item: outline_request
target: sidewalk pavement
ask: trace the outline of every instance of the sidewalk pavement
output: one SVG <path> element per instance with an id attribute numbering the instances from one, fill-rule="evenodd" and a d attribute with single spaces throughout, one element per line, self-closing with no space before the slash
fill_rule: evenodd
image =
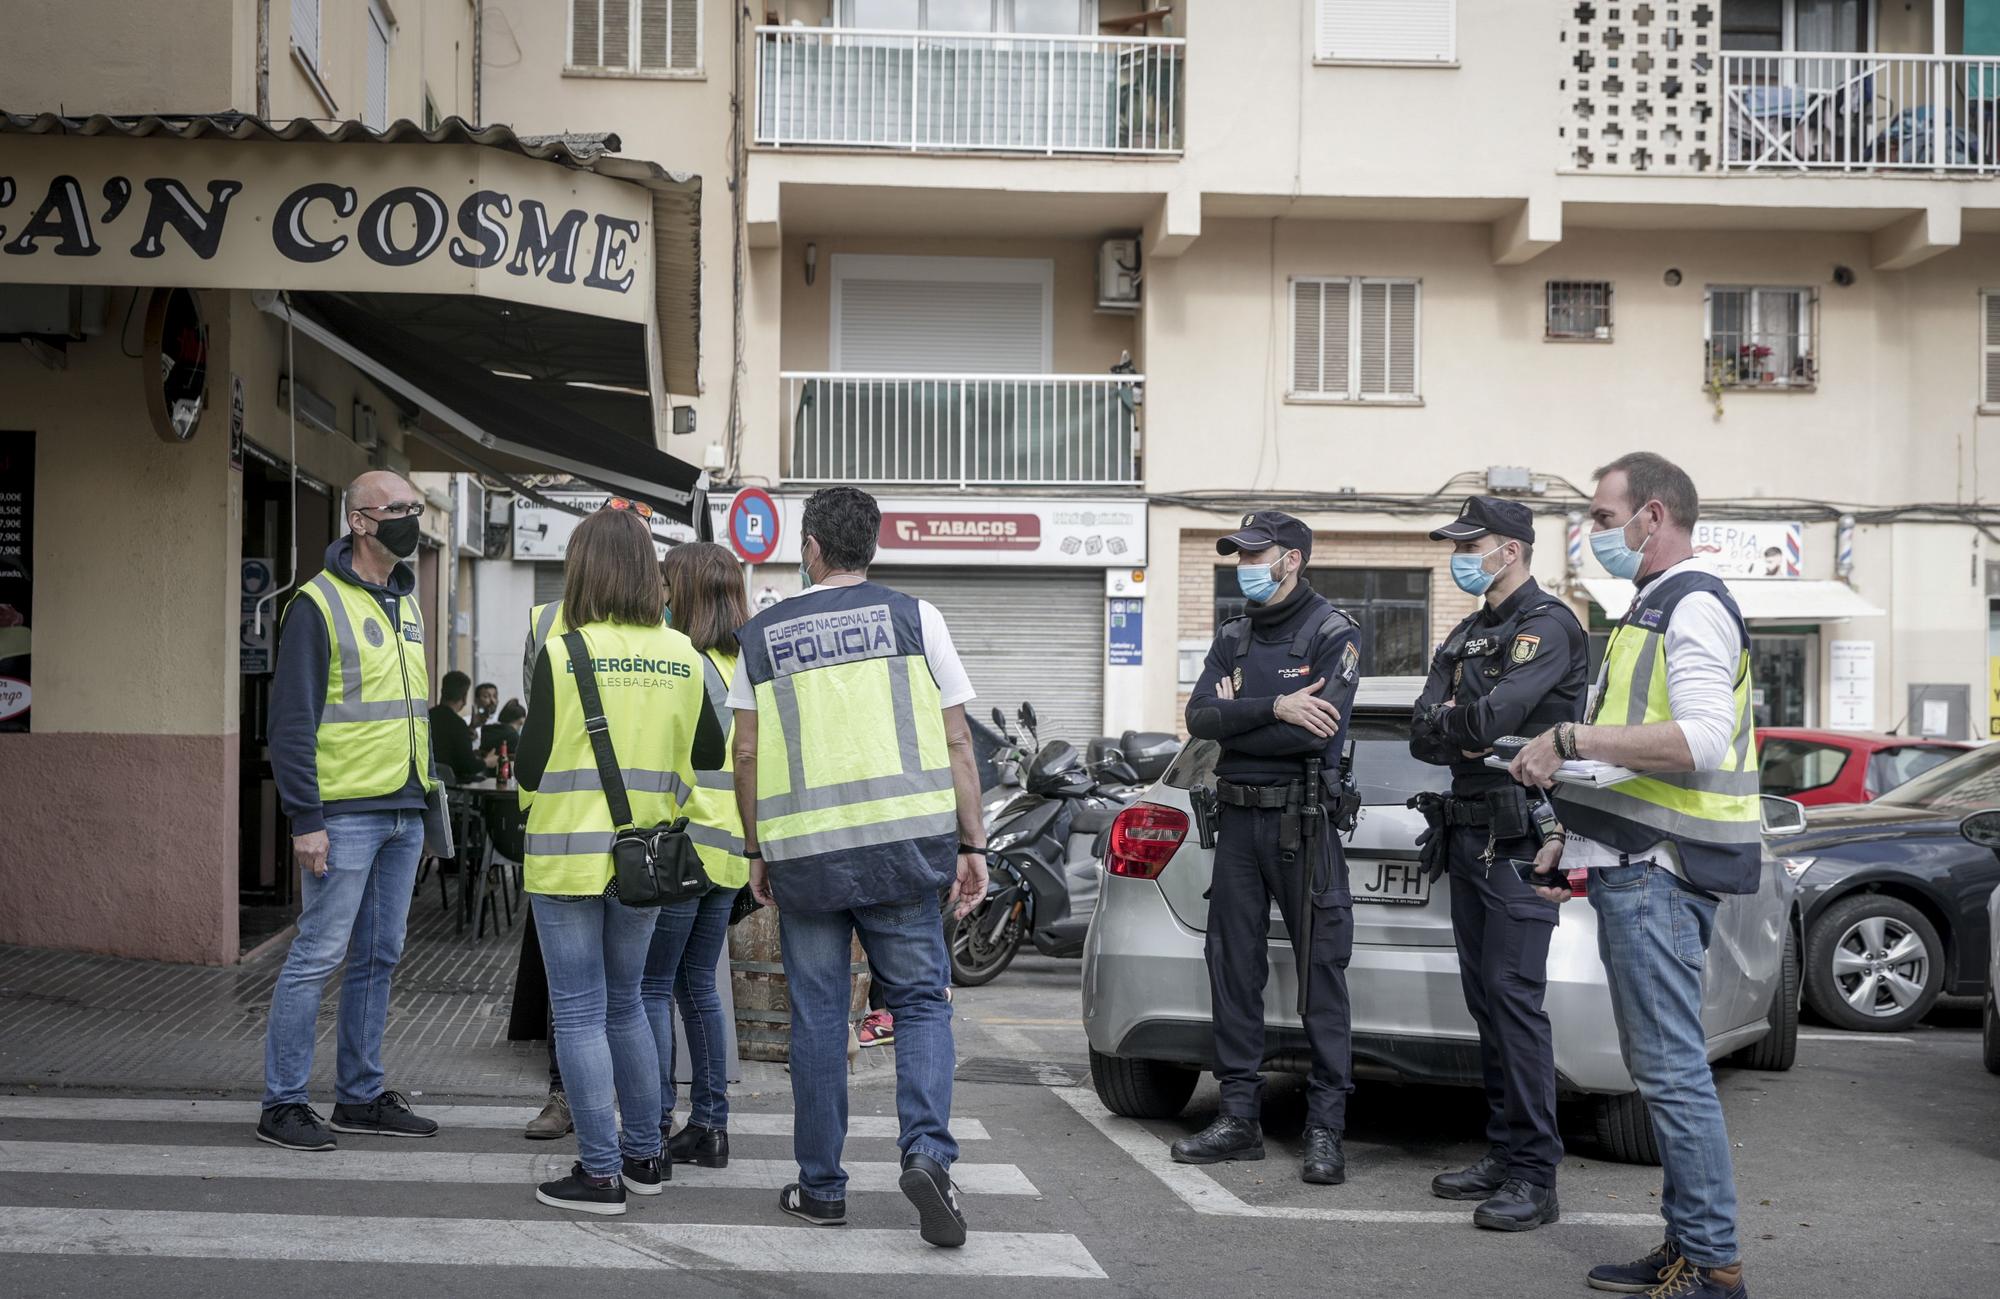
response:
<path id="1" fill-rule="evenodd" d="M 262 1090 L 264 1040 L 270 994 L 288 945 L 280 941 L 244 964 L 226 967 L 191 966 L 0 945 L 0 1086 L 258 1096 Z M 433 904 L 427 891 L 414 900 L 404 958 L 396 972 L 383 1048 L 389 1085 L 432 1102 L 540 1100 L 548 1087 L 545 1043 L 506 1041 L 511 991 L 521 941 L 518 926 L 476 940 L 470 931 L 454 935 L 452 914 Z M 340 971 L 330 977 L 319 1017 L 313 1095 L 331 1098 Z M 786 1066 L 744 1061 L 737 1095 L 789 1094 Z M 893 1080 L 893 1050 L 861 1051 L 850 1083 L 855 1087 Z"/>

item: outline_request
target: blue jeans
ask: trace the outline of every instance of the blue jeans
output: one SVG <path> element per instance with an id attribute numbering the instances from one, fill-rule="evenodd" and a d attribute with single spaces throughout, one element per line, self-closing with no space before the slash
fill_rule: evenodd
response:
<path id="1" fill-rule="evenodd" d="M 640 983 L 659 908 L 629 908 L 614 898 L 563 899 L 535 893 L 530 895 L 547 976 L 562 1077 L 576 1132 L 580 1160 L 591 1177 L 615 1176 L 621 1172 L 621 1156 L 647 1160 L 661 1153 L 658 1055 L 640 997 Z"/>
<path id="2" fill-rule="evenodd" d="M 673 1011 L 678 1003 L 691 1057 L 690 1122 L 705 1128 L 725 1129 L 728 1119 L 726 1042 L 728 1035 L 716 981 L 716 968 L 726 941 L 736 889 L 716 888 L 701 896 L 660 908 L 641 985 L 646 1012 L 657 1044 L 663 1117 L 672 1115 L 676 1101 Z"/>
<path id="3" fill-rule="evenodd" d="M 1718 1268 L 1737 1262 L 1736 1196 L 1729 1139 L 1706 1050 L 1701 1016 L 1705 959 L 1719 902 L 1690 888 L 1665 869 L 1643 862 L 1593 871 L 1587 894 L 1598 915 L 1599 952 L 1606 970 L 1622 1056 L 1648 1108 L 1662 1159 L 1662 1210 L 1668 1233 L 1692 1264 Z"/>
<path id="4" fill-rule="evenodd" d="M 325 820 L 329 844 L 325 877 L 301 869 L 301 908 L 295 936 L 273 990 L 267 1029 L 264 1106 L 307 1102 L 320 1006 L 327 979 L 345 958 L 338 1015 L 335 1099 L 339 1104 L 367 1104 L 384 1090 L 381 1044 L 387 1018 L 392 972 L 400 959 L 423 838 L 421 811 L 338 812 Z"/>
<path id="5" fill-rule="evenodd" d="M 822 1200 L 843 1200 L 848 1177 L 840 1164 L 848 1117 L 846 1050 L 849 1030 L 851 938 L 857 931 L 871 966 L 884 985 L 886 1008 L 895 1016 L 899 1150 L 927 1155 L 949 1168 L 959 1153 L 948 1127 L 955 1057 L 947 988 L 949 967 L 941 914 L 936 898 L 927 896 L 911 902 L 823 912 L 780 909 L 781 950 L 792 1006 L 790 1074 L 795 1107 L 795 1150 L 803 1193 Z"/>

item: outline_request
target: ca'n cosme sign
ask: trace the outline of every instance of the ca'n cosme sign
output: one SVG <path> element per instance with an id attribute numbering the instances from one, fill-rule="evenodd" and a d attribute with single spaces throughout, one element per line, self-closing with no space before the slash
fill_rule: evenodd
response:
<path id="1" fill-rule="evenodd" d="M 183 286 L 195 288 L 296 289 L 485 295 L 625 320 L 647 320 L 654 300 L 650 193 L 640 186 L 476 145 L 383 145 L 0 136 L 0 282 Z"/>

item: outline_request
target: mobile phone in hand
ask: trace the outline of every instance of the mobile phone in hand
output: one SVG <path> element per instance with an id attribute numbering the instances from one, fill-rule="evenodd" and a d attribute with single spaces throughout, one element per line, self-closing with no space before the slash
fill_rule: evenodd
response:
<path id="1" fill-rule="evenodd" d="M 1532 888 L 1567 888 L 1567 875 L 1558 868 L 1545 873 L 1539 873 L 1535 860 L 1509 857 L 1502 859 L 1526 885 Z"/>

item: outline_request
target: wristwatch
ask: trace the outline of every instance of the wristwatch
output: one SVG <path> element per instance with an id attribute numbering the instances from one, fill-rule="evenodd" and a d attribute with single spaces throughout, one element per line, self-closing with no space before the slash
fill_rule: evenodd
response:
<path id="1" fill-rule="evenodd" d="M 744 855 L 747 860 L 763 860 L 763 855 L 759 849 L 750 848 L 745 851 Z"/>

